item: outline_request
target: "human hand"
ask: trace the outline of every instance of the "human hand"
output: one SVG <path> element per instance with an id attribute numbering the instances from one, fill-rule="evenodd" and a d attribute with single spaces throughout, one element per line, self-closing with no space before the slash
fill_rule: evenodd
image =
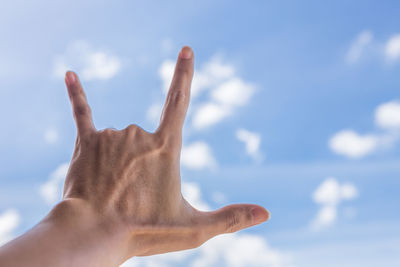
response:
<path id="1" fill-rule="evenodd" d="M 194 59 L 192 50 L 188 47 L 184 47 L 178 57 L 174 75 L 166 100 L 159 127 L 154 133 L 150 133 L 135 125 L 130 125 L 123 130 L 107 129 L 97 131 L 93 124 L 91 112 L 83 89 L 75 73 L 67 71 L 66 82 L 77 128 L 75 148 L 63 190 L 63 201 L 58 205 L 69 206 L 80 215 L 78 220 L 85 220 L 95 225 L 94 229 L 108 234 L 119 241 L 121 254 L 120 259 L 125 260 L 133 256 L 144 256 L 198 247 L 207 240 L 219 234 L 230 233 L 255 225 L 267 220 L 269 216 L 268 212 L 260 206 L 249 204 L 239 204 L 227 206 L 218 210 L 209 212 L 200 211 L 192 207 L 181 194 L 180 157 L 182 142 L 182 128 L 189 103 L 190 87 L 193 74 Z"/>

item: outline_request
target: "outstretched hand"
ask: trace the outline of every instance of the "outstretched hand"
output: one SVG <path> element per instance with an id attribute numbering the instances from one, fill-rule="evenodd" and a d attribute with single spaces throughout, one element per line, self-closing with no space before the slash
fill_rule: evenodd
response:
<path id="1" fill-rule="evenodd" d="M 199 211 L 191 206 L 181 194 L 180 157 L 182 142 L 182 129 L 189 103 L 194 61 L 193 52 L 189 47 L 184 47 L 178 57 L 174 74 L 163 111 L 159 127 L 154 133 L 150 133 L 135 125 L 130 125 L 123 130 L 105 129 L 97 132 L 93 124 L 91 112 L 83 89 L 76 74 L 69 71 L 66 75 L 66 82 L 77 127 L 77 139 L 74 153 L 64 187 L 63 199 L 76 199 L 85 201 L 106 225 L 110 221 L 111 231 L 125 231 L 130 240 L 128 257 L 150 255 L 197 247 L 217 234 L 231 233 L 260 223 L 268 219 L 268 212 L 260 206 L 248 204 L 232 205 L 210 212 Z"/>
<path id="2" fill-rule="evenodd" d="M 182 128 L 189 102 L 194 61 L 193 52 L 189 47 L 184 47 L 178 57 L 173 78 L 162 114 L 159 126 L 154 133 L 150 133 L 135 125 L 130 125 L 122 130 L 108 129 L 97 131 L 93 123 L 91 111 L 81 84 L 76 74 L 72 72 L 66 72 L 66 83 L 77 128 L 75 148 L 63 189 L 63 199 L 50 213 L 47 217 L 32 230 L 7 246 L 0 255 L 0 261 L 9 257 L 14 264 L 17 258 L 21 263 L 12 266 L 26 266 L 19 255 L 24 254 L 29 260 L 31 266 L 115 266 L 134 256 L 143 256 L 195 248 L 214 236 L 225 233 L 231 233 L 260 223 L 268 219 L 269 213 L 261 206 L 249 204 L 239 204 L 227 206 L 212 212 L 200 211 L 192 207 L 181 194 L 180 157 L 182 142 Z M 51 255 L 33 260 L 25 255 L 43 255 L 45 251 Z M 12 247 L 22 247 L 19 251 Z M 43 249 L 35 244 L 42 244 Z"/>

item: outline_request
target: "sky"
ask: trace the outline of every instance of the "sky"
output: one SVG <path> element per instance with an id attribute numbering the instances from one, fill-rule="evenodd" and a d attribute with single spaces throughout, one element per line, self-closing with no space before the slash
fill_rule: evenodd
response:
<path id="1" fill-rule="evenodd" d="M 137 124 L 150 132 L 156 128 L 178 52 L 183 45 L 190 45 L 195 52 L 195 70 L 190 108 L 185 122 L 181 166 L 183 195 L 200 210 L 212 210 L 231 203 L 258 203 L 271 211 L 271 219 L 263 224 L 234 234 L 216 237 L 194 250 L 129 260 L 122 267 L 184 266 L 197 267 L 218 266 L 239 267 L 258 266 L 263 267 L 400 266 L 400 156 L 400 23 L 398 17 L 400 6 L 398 1 L 219 1 L 94 1 L 2 0 L 0 12 L 0 243 L 4 243 L 33 227 L 61 198 L 61 190 L 72 154 L 76 131 L 63 77 L 67 68 L 76 71 L 82 79 L 97 129 L 111 128 L 122 129 L 131 124 Z"/>

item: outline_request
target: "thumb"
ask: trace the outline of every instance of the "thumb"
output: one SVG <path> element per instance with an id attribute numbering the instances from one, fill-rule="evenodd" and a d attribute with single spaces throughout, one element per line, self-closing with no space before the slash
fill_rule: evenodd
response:
<path id="1" fill-rule="evenodd" d="M 268 211 L 262 207 L 258 205 L 248 204 L 236 204 L 232 205 L 226 206 L 218 210 L 211 212 L 204 212 L 205 220 L 207 225 L 206 229 L 210 238 L 216 235 L 227 233 L 231 233 L 256 225 L 261 223 L 267 220 L 270 216 Z"/>

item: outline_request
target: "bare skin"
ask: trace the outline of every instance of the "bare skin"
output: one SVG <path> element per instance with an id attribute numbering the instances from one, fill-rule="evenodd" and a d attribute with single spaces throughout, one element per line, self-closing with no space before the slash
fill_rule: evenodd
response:
<path id="1" fill-rule="evenodd" d="M 72 72 L 66 72 L 66 83 L 77 128 L 77 135 L 74 152 L 64 186 L 63 200 L 54 207 L 48 215 L 31 230 L 0 248 L 0 266 L 20 267 L 25 266 L 58 267 L 71 266 L 116 267 L 133 256 L 144 256 L 195 248 L 216 235 L 234 232 L 266 221 L 270 215 L 263 207 L 251 204 L 239 204 L 227 206 L 215 211 L 205 212 L 193 208 L 184 198 L 181 193 L 180 164 L 180 155 L 182 143 L 182 129 L 189 101 L 194 59 L 192 50 L 188 47 L 184 47 L 179 54 L 175 70 L 158 129 L 153 133 L 146 132 L 136 125 L 130 125 L 123 130 L 107 129 L 97 131 L 94 126 L 90 109 L 83 89 L 76 74 Z"/>

